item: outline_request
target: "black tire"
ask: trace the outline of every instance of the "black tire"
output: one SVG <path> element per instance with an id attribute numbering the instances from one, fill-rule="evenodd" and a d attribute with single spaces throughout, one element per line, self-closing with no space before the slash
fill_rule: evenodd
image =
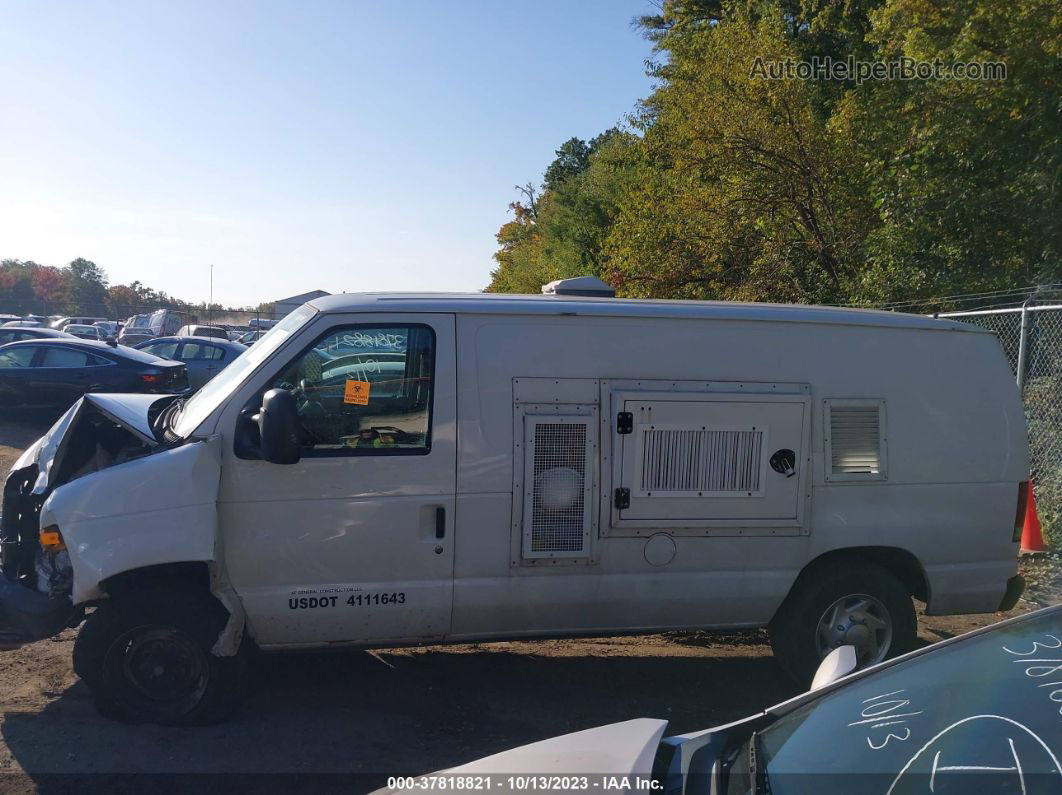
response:
<path id="1" fill-rule="evenodd" d="M 100 714 L 123 722 L 168 725 L 204 725 L 224 720 L 238 706 L 246 691 L 248 650 L 246 640 L 236 656 L 218 657 L 209 653 L 228 618 L 227 610 L 210 595 L 172 589 L 134 591 L 104 602 L 88 618 L 77 638 L 73 653 L 73 669 L 89 688 Z"/>
<path id="2" fill-rule="evenodd" d="M 891 627 L 891 636 L 883 660 L 911 651 L 917 639 L 917 623 L 911 595 L 897 578 L 885 569 L 873 563 L 849 558 L 814 567 L 802 573 L 767 628 L 774 656 L 800 686 L 808 687 L 824 655 L 820 654 L 819 623 L 828 609 L 846 596 L 863 595 L 873 597 L 887 612 Z"/>

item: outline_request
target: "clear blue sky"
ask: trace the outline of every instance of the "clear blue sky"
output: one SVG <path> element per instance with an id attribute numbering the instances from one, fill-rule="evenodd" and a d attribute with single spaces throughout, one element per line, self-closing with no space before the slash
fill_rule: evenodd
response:
<path id="1" fill-rule="evenodd" d="M 214 298 L 226 304 L 250 304 L 311 290 L 478 290 L 488 283 L 497 232 L 518 182 L 539 181 L 558 144 L 574 135 L 587 138 L 620 121 L 650 89 L 642 66 L 651 49 L 630 21 L 653 8 L 649 0 L 535 0 L 529 3 L 408 0 L 365 2 L 136 1 L 131 2 L 0 2 L 0 256 L 60 265 L 79 255 L 99 263 L 114 283 L 141 282 L 191 301 L 207 298 L 209 263 L 215 264 Z"/>

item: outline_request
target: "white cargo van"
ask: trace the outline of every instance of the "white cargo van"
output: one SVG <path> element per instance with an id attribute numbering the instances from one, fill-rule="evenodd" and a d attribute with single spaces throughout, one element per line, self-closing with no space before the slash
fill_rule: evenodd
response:
<path id="1" fill-rule="evenodd" d="M 816 307 L 624 300 L 568 294 L 563 283 L 550 296 L 349 294 L 318 298 L 292 313 L 189 400 L 143 395 L 88 395 L 17 461 L 4 487 L 1 598 L 7 644 L 25 643 L 87 620 L 75 645 L 74 666 L 106 713 L 132 720 L 188 724 L 219 719 L 236 701 L 247 651 L 629 633 L 679 629 L 768 627 L 775 652 L 788 671 L 805 680 L 831 648 L 854 644 L 864 665 L 908 650 L 915 639 L 914 596 L 933 614 L 988 612 L 1012 608 L 1022 589 L 1015 558 L 1028 469 L 1025 416 L 996 336 L 969 325 L 901 314 Z"/>

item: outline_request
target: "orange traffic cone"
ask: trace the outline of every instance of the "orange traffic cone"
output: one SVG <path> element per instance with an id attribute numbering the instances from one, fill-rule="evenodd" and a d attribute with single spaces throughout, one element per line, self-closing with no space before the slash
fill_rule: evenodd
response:
<path id="1" fill-rule="evenodd" d="M 1026 512 L 1021 541 L 1021 553 L 1036 553 L 1048 551 L 1042 536 L 1041 526 L 1038 516 L 1033 488 L 1030 482 Z"/>

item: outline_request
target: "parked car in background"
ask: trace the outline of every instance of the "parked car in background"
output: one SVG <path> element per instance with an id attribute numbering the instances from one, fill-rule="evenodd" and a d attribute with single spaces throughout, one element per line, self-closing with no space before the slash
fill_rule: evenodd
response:
<path id="1" fill-rule="evenodd" d="M 76 337 L 83 339 L 102 341 L 108 339 L 107 333 L 97 326 L 68 323 L 63 328 L 64 332 Z"/>
<path id="2" fill-rule="evenodd" d="M 943 641 L 846 677 L 842 660 L 855 660 L 851 646 L 838 649 L 823 662 L 811 691 L 742 720 L 711 729 L 661 739 L 667 720 L 636 719 L 551 738 L 445 770 L 434 779 L 430 775 L 392 780 L 386 792 L 406 792 L 414 781 L 480 782 L 478 786 L 500 792 L 524 791 L 523 782 L 563 777 L 575 789 L 606 790 L 605 782 L 626 777 L 632 784 L 623 790 L 696 795 L 750 793 L 960 793 L 977 792 L 1062 793 L 1062 733 L 1059 714 L 1062 685 L 1057 667 L 1062 640 L 1062 606 L 1054 606 Z"/>
<path id="3" fill-rule="evenodd" d="M 6 314 L 0 314 L 0 325 L 12 321 L 17 321 L 22 319 L 19 315 Z"/>
<path id="4" fill-rule="evenodd" d="M 248 331 L 241 335 L 237 340 L 240 344 L 247 346 L 253 345 L 258 340 L 265 334 L 267 330 L 259 329 L 253 329 L 255 330 Z"/>
<path id="5" fill-rule="evenodd" d="M 162 359 L 145 352 L 108 343 L 84 340 L 51 338 L 24 340 L 0 346 L 0 407 L 11 408 L 56 409 L 64 410 L 88 392 L 181 393 L 188 390 L 188 378 L 183 364 Z"/>
<path id="6" fill-rule="evenodd" d="M 91 324 L 103 331 L 106 338 L 112 339 L 116 339 L 120 331 L 121 327 L 117 321 L 98 321 L 93 324 Z"/>
<path id="7" fill-rule="evenodd" d="M 18 319 L 14 320 L 8 321 L 3 324 L 4 327 L 44 327 L 43 323 L 37 320 L 29 319 Z"/>
<path id="8" fill-rule="evenodd" d="M 184 363 L 191 388 L 199 389 L 233 361 L 237 357 L 246 351 L 246 347 L 240 344 L 214 338 L 190 336 L 180 337 L 174 336 L 155 339 L 138 345 L 138 349 L 162 358 Z"/>
<path id="9" fill-rule="evenodd" d="M 158 336 L 150 326 L 151 313 L 134 315 L 126 319 L 122 330 L 117 339 L 120 344 L 133 346 Z"/>
<path id="10" fill-rule="evenodd" d="M 161 309 L 148 314 L 140 314 L 132 316 L 127 320 L 118 338 L 118 342 L 124 345 L 133 346 L 157 337 L 173 335 L 185 322 L 185 314 L 172 310 Z"/>
<path id="11" fill-rule="evenodd" d="M 190 324 L 182 326 L 174 335 L 182 337 L 190 336 L 215 338 L 228 341 L 228 336 L 226 330 L 220 327 L 200 324 Z"/>
<path id="12" fill-rule="evenodd" d="M 107 318 L 90 316 L 66 316 L 52 322 L 51 327 L 64 330 L 67 325 L 73 324 L 90 326 L 99 321 L 106 321 Z M 39 318 L 43 322 L 47 320 L 46 318 Z"/>
<path id="13" fill-rule="evenodd" d="M 73 335 L 55 329 L 36 327 L 24 327 L 20 326 L 10 327 L 0 327 L 0 345 L 22 340 L 31 339 L 76 339 Z"/>

